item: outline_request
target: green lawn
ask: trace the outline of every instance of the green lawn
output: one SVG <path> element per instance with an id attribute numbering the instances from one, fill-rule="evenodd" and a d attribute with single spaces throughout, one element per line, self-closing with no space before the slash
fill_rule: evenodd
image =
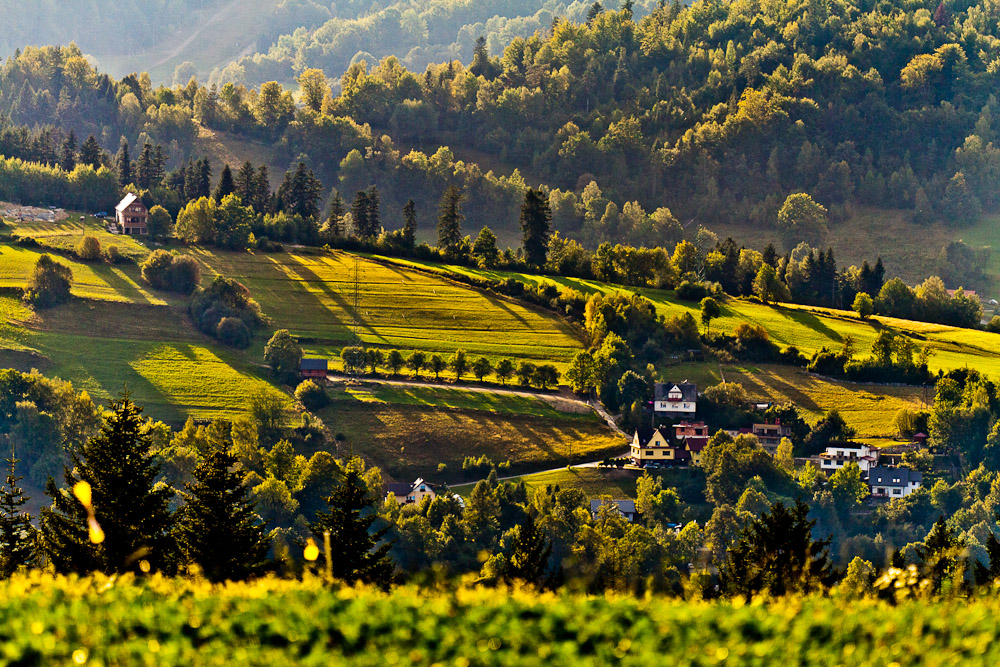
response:
<path id="1" fill-rule="evenodd" d="M 8 221 L 13 234 L 20 236 L 29 236 L 37 240 L 40 245 L 64 251 L 74 251 L 86 229 L 86 235 L 96 238 L 100 243 L 102 250 L 112 245 L 117 247 L 121 255 L 135 261 L 141 261 L 150 253 L 150 249 L 134 237 L 126 235 L 118 235 L 107 232 L 105 222 L 91 215 L 85 215 L 83 223 L 79 220 L 80 212 L 69 212 L 69 218 L 54 222 L 20 222 Z"/>
<path id="2" fill-rule="evenodd" d="M 569 418 L 577 418 L 578 414 L 562 412 L 545 399 L 494 393 L 435 387 L 419 387 L 388 385 L 365 384 L 346 386 L 334 386 L 329 393 L 334 400 L 351 400 L 374 405 L 403 405 L 466 410 L 477 410 L 495 413 L 515 414 L 551 418 L 562 416 Z"/>
<path id="3" fill-rule="evenodd" d="M 523 480 L 527 486 L 534 488 L 549 485 L 557 485 L 561 488 L 578 488 L 589 498 L 597 498 L 609 496 L 615 499 L 634 499 L 636 495 L 636 480 L 642 474 L 636 470 L 591 468 L 567 468 L 517 477 L 514 481 Z M 472 483 L 454 487 L 453 490 L 463 496 L 467 496 L 476 484 Z"/>

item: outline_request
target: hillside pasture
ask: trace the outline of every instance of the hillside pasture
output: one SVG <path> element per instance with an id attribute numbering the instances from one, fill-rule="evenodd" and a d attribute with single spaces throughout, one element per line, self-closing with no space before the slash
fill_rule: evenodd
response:
<path id="1" fill-rule="evenodd" d="M 521 405 L 502 399 L 507 411 L 499 412 L 492 409 L 473 409 L 469 407 L 448 407 L 425 395 L 426 405 L 374 401 L 371 392 L 333 391 L 331 405 L 317 412 L 332 432 L 343 437 L 337 451 L 342 455 L 352 452 L 363 456 L 395 478 L 406 479 L 419 475 L 441 477 L 436 472 L 439 463 L 446 463 L 448 479 L 459 477 L 464 457 L 486 456 L 496 462 L 511 461 L 518 470 L 536 469 L 541 466 L 572 461 L 578 462 L 620 454 L 627 448 L 624 440 L 614 435 L 597 415 L 576 415 L 559 413 L 546 407 L 531 407 L 542 414 L 525 413 Z"/>
<path id="2" fill-rule="evenodd" d="M 483 355 L 495 360 L 505 357 L 553 363 L 562 370 L 584 345 L 572 327 L 550 313 L 447 280 L 403 267 L 388 266 L 363 258 L 357 258 L 357 308 L 355 312 L 355 256 L 342 252 L 322 253 L 233 253 L 197 248 L 191 251 L 205 266 L 206 280 L 214 274 L 228 275 L 246 285 L 276 328 L 288 328 L 301 342 L 307 354 L 337 359 L 343 346 L 357 343 L 387 349 L 415 350 L 449 355 L 462 348 L 472 357 Z"/>
<path id="3" fill-rule="evenodd" d="M 85 234 L 98 240 L 103 250 L 112 245 L 117 247 L 122 256 L 134 261 L 141 262 L 150 252 L 148 247 L 132 236 L 109 233 L 106 228 L 106 222 L 91 215 L 85 215 L 81 224 L 79 212 L 69 212 L 69 218 L 53 222 L 28 221 L 22 222 L 8 221 L 13 235 L 32 238 L 43 247 L 71 253 Z"/>

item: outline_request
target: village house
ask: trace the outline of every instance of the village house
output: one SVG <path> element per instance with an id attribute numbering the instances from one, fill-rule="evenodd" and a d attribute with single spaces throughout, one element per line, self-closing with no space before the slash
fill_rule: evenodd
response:
<path id="1" fill-rule="evenodd" d="M 792 433 L 791 427 L 781 423 L 780 419 L 776 419 L 773 424 L 767 421 L 760 424 L 753 424 L 752 433 L 758 439 L 760 446 L 773 456 L 775 455 L 782 438 L 791 437 Z"/>
<path id="2" fill-rule="evenodd" d="M 922 473 L 906 468 L 875 467 L 868 472 L 868 482 L 873 498 L 890 498 L 906 497 L 921 487 Z"/>
<path id="3" fill-rule="evenodd" d="M 128 235 L 148 235 L 147 223 L 149 214 L 147 208 L 134 193 L 128 192 L 115 208 L 116 214 L 116 223 L 120 233 Z"/>
<path id="4" fill-rule="evenodd" d="M 819 455 L 821 460 L 821 471 L 833 472 L 844 467 L 849 462 L 857 463 L 862 473 L 867 473 L 878 465 L 879 455 L 878 449 L 864 444 L 855 446 L 850 444 L 828 446 L 825 452 Z"/>
<path id="5" fill-rule="evenodd" d="M 327 359 L 317 358 L 302 358 L 300 362 L 300 370 L 301 376 L 305 379 L 316 379 L 326 381 L 328 370 L 328 363 Z"/>
<path id="6" fill-rule="evenodd" d="M 697 403 L 697 385 L 685 381 L 680 383 L 656 383 L 654 391 L 654 414 L 656 418 L 690 418 L 695 415 Z"/>
<path id="7" fill-rule="evenodd" d="M 672 446 L 666 434 L 667 430 L 663 427 L 655 428 L 643 427 L 636 430 L 630 448 L 630 454 L 633 464 L 639 467 L 669 465 L 674 465 L 680 462 L 678 458 L 679 451 Z"/>
<path id="8" fill-rule="evenodd" d="M 599 518 L 601 506 L 609 505 L 615 509 L 627 522 L 634 523 L 638 517 L 638 513 L 636 509 L 635 502 L 631 500 L 613 500 L 607 499 L 603 500 L 597 499 L 592 499 L 590 503 L 590 507 L 592 515 L 595 520 Z"/>
<path id="9" fill-rule="evenodd" d="M 421 478 L 417 478 L 412 484 L 400 483 L 386 483 L 387 495 L 393 495 L 398 503 L 402 505 L 409 504 L 420 504 L 425 497 L 435 498 L 436 494 L 432 485 L 426 482 Z"/>
<path id="10" fill-rule="evenodd" d="M 709 442 L 708 428 L 704 421 L 691 423 L 689 422 L 682 422 L 674 426 L 675 438 L 679 443 L 683 450 L 687 454 L 685 458 L 690 460 L 691 465 L 697 466 L 701 466 L 701 452 Z"/>

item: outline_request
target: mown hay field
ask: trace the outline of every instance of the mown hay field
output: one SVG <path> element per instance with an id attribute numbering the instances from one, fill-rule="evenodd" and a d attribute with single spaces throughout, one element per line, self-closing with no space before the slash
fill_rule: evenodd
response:
<path id="1" fill-rule="evenodd" d="M 72 252 L 84 235 L 96 238 L 103 250 L 112 245 L 117 247 L 121 255 L 133 261 L 141 261 L 150 253 L 150 249 L 135 237 L 127 235 L 112 234 L 107 231 L 106 222 L 91 215 L 84 215 L 84 221 L 79 220 L 80 214 L 76 212 L 68 212 L 69 218 L 53 222 L 31 221 L 6 221 L 14 235 L 32 237 L 43 247 Z"/>
<path id="2" fill-rule="evenodd" d="M 356 343 L 387 349 L 415 350 L 448 355 L 462 348 L 472 357 L 483 355 L 495 361 L 504 357 L 554 363 L 561 371 L 583 346 L 577 331 L 551 313 L 405 267 L 388 266 L 360 257 L 357 261 L 357 310 L 355 310 L 355 256 L 345 253 L 230 253 L 198 248 L 190 252 L 204 263 L 206 276 L 222 274 L 244 282 L 277 328 L 287 328 L 300 339 L 308 354 L 337 358 L 342 347 Z"/>
<path id="3" fill-rule="evenodd" d="M 65 578 L 35 573 L 0 582 L 0 628 L 4 636 L 0 656 L 5 664 L 310 665 L 343 664 L 382 667 L 387 664 L 430 665 L 669 665 L 685 666 L 790 665 L 872 667 L 965 665 L 991 667 L 1000 661 L 999 603 L 995 598 L 905 601 L 895 606 L 845 595 L 800 597 L 748 604 L 741 600 L 713 602 L 687 601 L 656 596 L 589 596 L 468 588 L 440 592 L 412 587 L 395 588 L 388 593 L 366 588 L 332 588 L 311 577 L 302 582 L 273 579 L 216 586 L 193 580 L 162 578 Z"/>

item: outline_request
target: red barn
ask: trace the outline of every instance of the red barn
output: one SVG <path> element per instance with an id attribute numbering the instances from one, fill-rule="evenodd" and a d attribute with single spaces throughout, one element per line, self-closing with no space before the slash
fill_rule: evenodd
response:
<path id="1" fill-rule="evenodd" d="M 314 358 L 302 358 L 300 364 L 300 371 L 303 378 L 308 379 L 317 379 L 325 381 L 327 376 L 328 368 L 328 362 L 326 359 Z"/>

